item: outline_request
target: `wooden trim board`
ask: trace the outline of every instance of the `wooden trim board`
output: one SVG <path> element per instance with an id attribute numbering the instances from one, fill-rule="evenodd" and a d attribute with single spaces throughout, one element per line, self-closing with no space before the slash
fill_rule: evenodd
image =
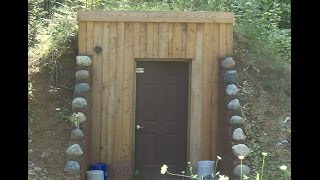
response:
<path id="1" fill-rule="evenodd" d="M 155 11 L 110 11 L 95 10 L 91 11 L 77 11 L 77 21 L 114 21 L 137 22 L 188 22 L 203 23 L 207 22 L 212 23 L 234 23 L 234 13 L 230 12 L 204 12 L 206 11 L 200 12 L 177 12 Z"/>

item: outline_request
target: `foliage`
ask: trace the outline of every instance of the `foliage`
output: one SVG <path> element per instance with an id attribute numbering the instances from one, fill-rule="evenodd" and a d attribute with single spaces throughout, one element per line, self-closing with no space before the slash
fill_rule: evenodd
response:
<path id="1" fill-rule="evenodd" d="M 63 4 L 58 2 L 54 1 L 53 6 L 50 8 L 45 9 L 43 4 L 39 3 L 39 1 L 29 1 L 29 19 L 28 26 L 29 30 L 28 35 L 29 48 L 28 53 L 28 77 L 29 79 L 36 73 L 42 70 L 46 67 L 53 68 L 55 60 L 60 57 L 64 54 L 70 53 L 72 49 L 72 45 L 76 38 L 77 27 L 76 16 L 76 10 L 84 8 L 82 1 L 78 0 L 79 1 L 65 1 Z"/>
<path id="2" fill-rule="evenodd" d="M 168 171 L 168 166 L 164 164 L 163 165 L 161 168 L 160 173 L 164 175 L 165 174 L 167 174 L 173 176 L 181 177 L 189 179 L 200 180 L 212 180 L 217 178 L 221 180 L 227 180 L 230 178 L 224 175 L 220 175 L 220 172 L 218 172 L 215 174 L 208 175 L 204 177 L 199 177 L 198 174 L 193 174 L 193 167 L 192 167 L 190 162 L 188 162 L 189 170 L 188 176 L 184 174 L 187 172 L 183 171 L 179 174 L 180 173 L 173 173 Z M 214 169 L 214 172 L 216 172 L 218 164 L 218 161 L 222 159 L 220 156 L 217 156 L 217 158 Z"/>
<path id="3" fill-rule="evenodd" d="M 260 175 L 259 172 L 256 172 L 256 176 L 254 178 L 254 175 L 251 176 L 251 179 L 259 180 L 263 180 L 265 176 L 263 176 L 264 172 L 265 162 L 265 158 L 267 157 L 268 153 L 264 152 L 260 153 L 263 155 L 261 169 Z M 280 174 L 276 176 L 275 175 L 276 179 L 287 180 L 291 179 L 291 172 L 287 170 L 287 166 L 283 165 L 282 165 L 278 167 L 280 168 L 279 169 L 284 172 Z M 240 179 L 250 179 L 250 177 L 247 176 L 243 174 L 242 169 L 241 167 L 241 172 Z M 239 156 L 238 158 L 239 158 L 241 162 L 241 166 L 242 166 L 242 162 L 244 158 L 243 156 Z M 274 172 L 271 170 L 269 170 L 269 174 L 273 174 Z M 269 176 L 270 179 L 275 179 L 273 178 Z"/>
<path id="4" fill-rule="evenodd" d="M 265 42 L 269 42 L 268 37 L 262 35 L 258 36 L 256 35 L 264 32 L 260 30 L 262 29 L 255 28 L 253 24 L 249 24 L 245 25 L 240 25 L 235 28 L 235 55 L 237 58 L 242 60 L 246 67 L 244 69 L 249 75 L 259 77 L 254 79 L 259 80 L 256 85 L 262 86 L 266 90 L 271 93 L 277 96 L 287 95 L 291 95 L 291 66 L 289 62 L 285 59 L 281 58 L 281 54 L 277 54 L 276 47 L 270 43 Z"/>
<path id="5" fill-rule="evenodd" d="M 247 64 L 248 72 L 250 74 L 258 77 L 262 80 L 258 83 L 269 92 L 277 96 L 287 95 L 291 95 L 291 29 L 284 29 L 281 27 L 290 27 L 290 19 L 283 20 L 286 18 L 290 18 L 285 14 L 290 14 L 290 2 L 282 2 L 270 0 L 262 0 L 256 1 L 248 0 L 232 1 L 229 10 L 234 12 L 236 17 L 236 22 L 234 30 L 235 40 L 235 56 L 242 56 L 241 59 L 246 59 L 243 63 Z M 283 24 L 285 20 L 288 24 Z"/>
<path id="6" fill-rule="evenodd" d="M 32 101 L 34 97 L 34 93 L 33 92 L 37 90 L 33 88 L 33 84 L 32 83 L 28 83 L 28 101 Z"/>
<path id="7" fill-rule="evenodd" d="M 68 122 L 70 118 L 71 111 L 68 109 L 70 108 L 64 107 L 60 108 L 55 110 L 58 111 L 58 122 L 62 122 L 63 121 Z"/>
<path id="8" fill-rule="evenodd" d="M 282 180 L 283 179 L 284 180 L 291 179 L 291 173 L 288 169 L 287 171 L 287 167 L 288 166 L 282 165 L 278 168 L 283 171 L 283 173 L 281 177 L 282 178 L 278 178 Z"/>
<path id="9" fill-rule="evenodd" d="M 32 111 L 28 111 L 28 121 L 32 123 L 33 122 L 37 122 L 41 120 L 41 116 L 43 115 L 45 111 L 44 106 L 45 108 L 44 104 L 40 103 L 34 103 L 33 105 L 29 104 L 28 109 L 28 110 L 32 108 Z"/>
<path id="10" fill-rule="evenodd" d="M 255 82 L 256 78 L 248 78 L 253 75 L 244 73 L 245 77 L 241 77 L 241 79 L 246 79 L 246 82 L 240 83 L 241 89 L 241 96 L 239 96 L 241 102 L 243 102 L 242 110 L 242 117 L 244 117 L 246 121 L 244 129 L 246 130 L 247 140 L 246 144 L 250 147 L 250 154 L 248 157 L 250 164 L 250 168 L 255 172 L 260 171 L 259 164 L 262 164 L 261 156 L 261 152 L 265 151 L 266 147 L 271 150 L 268 153 L 268 160 L 265 164 L 267 171 L 264 172 L 264 176 L 273 179 L 277 179 L 283 175 L 283 172 L 278 167 L 284 164 L 287 164 L 290 170 L 290 146 L 280 146 L 275 143 L 279 137 L 286 139 L 290 142 L 291 134 L 290 123 L 284 123 L 286 116 L 290 115 L 290 99 L 284 96 L 280 97 L 274 96 L 269 93 L 262 88 L 261 88 L 259 84 Z M 253 176 L 256 173 L 252 173 Z"/>
<path id="11" fill-rule="evenodd" d="M 203 177 L 199 178 L 197 174 L 193 174 L 192 167 L 188 161 L 189 169 L 189 175 L 185 175 L 185 174 L 184 170 L 181 174 L 172 173 L 168 171 L 168 166 L 164 164 L 161 168 L 160 173 L 162 174 L 166 174 L 174 176 L 182 177 L 184 178 L 197 180 L 212 179 L 212 180 L 217 178 L 223 180 L 227 180 L 230 178 L 229 177 L 224 175 L 220 175 L 220 172 L 215 173 L 217 174 L 212 174 L 208 176 Z M 257 171 L 256 173 L 256 177 L 255 178 L 253 174 L 251 177 L 253 177 L 251 179 L 259 180 L 263 180 L 265 176 L 263 176 L 264 172 L 265 165 L 265 158 L 267 157 L 268 153 L 264 152 L 262 152 L 262 162 L 260 175 Z M 279 168 L 283 173 L 276 176 L 278 180 L 279 179 L 287 180 L 291 178 L 291 173 L 288 169 L 287 171 L 287 166 L 283 165 L 282 164 Z M 238 156 L 238 157 L 240 161 L 241 168 L 240 173 L 240 180 L 250 179 L 250 177 L 246 176 L 243 172 L 242 168 L 244 157 L 245 156 Z M 215 169 L 217 168 L 217 165 L 218 161 L 222 159 L 220 156 L 217 156 L 218 160 L 217 158 Z M 271 173 L 272 174 L 274 172 L 270 171 L 269 174 Z"/>

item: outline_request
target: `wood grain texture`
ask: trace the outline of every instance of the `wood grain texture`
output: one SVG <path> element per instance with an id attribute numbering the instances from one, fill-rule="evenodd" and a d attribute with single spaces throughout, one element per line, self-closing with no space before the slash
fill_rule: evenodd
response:
<path id="1" fill-rule="evenodd" d="M 201 136 L 201 154 L 200 158 L 203 159 L 210 159 L 210 149 L 211 141 L 210 143 L 211 129 L 211 95 L 211 89 L 212 61 L 212 53 L 213 31 L 213 24 L 211 23 L 205 23 L 204 26 L 204 47 L 203 51 L 202 74 L 202 111 Z"/>
<path id="2" fill-rule="evenodd" d="M 123 110 L 122 139 L 121 156 L 121 160 L 132 160 L 133 132 L 133 107 L 134 109 L 133 103 L 133 99 L 134 93 L 133 95 L 134 85 L 134 64 L 133 43 L 134 45 L 133 38 L 133 23 L 125 23 L 125 42 L 124 65 L 124 73 L 123 96 Z"/>
<path id="3" fill-rule="evenodd" d="M 141 51 L 142 47 L 141 49 L 142 44 L 141 41 L 141 37 L 140 33 L 141 35 L 140 24 L 142 23 L 134 23 L 134 57 L 139 58 L 143 57 L 140 55 L 142 54 Z"/>
<path id="4" fill-rule="evenodd" d="M 98 10 L 92 11 L 77 11 L 77 21 L 114 21 L 137 22 L 190 22 L 203 23 L 207 22 L 216 23 L 234 23 L 234 13 L 228 12 L 176 12 L 154 11 L 106 11 Z"/>
<path id="5" fill-rule="evenodd" d="M 211 159 L 215 159 L 218 154 L 217 153 L 217 139 L 218 135 L 219 109 L 219 80 L 219 66 L 220 68 L 219 60 L 219 56 L 220 48 L 219 50 L 220 40 L 220 36 L 219 38 L 220 32 L 220 28 L 219 24 L 214 23 L 216 24 L 213 24 L 213 40 L 212 47 L 213 45 L 212 54 L 212 74 L 211 76 L 212 80 L 211 89 L 212 93 L 211 95 L 212 107 L 211 114 L 212 118 L 211 127 L 211 141 L 210 139 L 211 145 Z"/>
<path id="6" fill-rule="evenodd" d="M 108 158 L 108 144 L 109 140 L 108 131 L 108 110 L 109 102 L 110 82 L 109 70 L 110 68 L 110 22 L 105 22 L 103 26 L 103 34 L 102 38 L 103 42 L 103 49 L 102 47 L 103 58 L 102 69 L 103 67 L 102 86 L 102 104 L 101 131 L 101 146 L 100 150 L 101 152 L 101 156 L 100 161 L 103 162 L 109 162 L 107 156 Z M 96 72 L 92 72 L 93 74 Z M 93 161 L 91 162 L 95 162 L 97 161 Z M 94 129 L 91 130 L 94 131 Z"/>
<path id="7" fill-rule="evenodd" d="M 107 137 L 108 135 L 107 148 L 107 162 L 113 162 L 117 154 L 115 154 L 115 150 L 119 148 L 120 144 L 114 139 L 118 136 L 114 133 L 118 133 L 115 129 L 115 121 L 116 99 L 116 82 L 117 60 L 117 53 L 116 55 L 117 49 L 117 22 L 111 22 L 110 25 L 110 55 L 109 59 L 110 63 L 108 74 L 109 78 L 109 90 L 108 97 L 109 95 L 108 110 L 108 117 L 107 115 L 108 122 Z"/>
<path id="8" fill-rule="evenodd" d="M 141 44 L 141 56 L 142 58 L 146 58 L 147 56 L 147 23 L 140 23 L 140 28 Z"/>
<path id="9" fill-rule="evenodd" d="M 173 30 L 172 37 L 173 35 L 172 57 L 175 58 L 181 58 L 182 56 L 182 24 L 180 23 L 174 23 L 173 26 Z"/>
<path id="10" fill-rule="evenodd" d="M 116 54 L 117 54 L 116 81 L 116 95 L 115 126 L 115 140 L 114 161 L 120 161 L 121 159 L 121 155 L 122 137 L 123 111 L 123 91 L 124 75 L 123 76 L 124 67 L 124 22 L 118 22 L 117 31 L 117 49 Z"/>
<path id="11" fill-rule="evenodd" d="M 91 139 L 91 146 L 92 144 L 91 155 L 92 159 L 98 161 L 100 160 L 100 149 L 101 127 L 101 107 L 102 103 L 101 99 L 102 85 L 102 62 L 103 54 L 101 53 L 95 53 L 94 51 L 93 56 L 93 58 L 92 71 L 96 72 L 92 74 L 92 94 L 95 94 L 92 98 L 92 131 L 91 129 L 93 139 Z M 102 46 L 102 41 L 101 36 L 103 36 L 103 23 L 99 22 L 95 22 L 93 25 L 93 47 L 98 46 Z"/>
<path id="12" fill-rule="evenodd" d="M 152 57 L 155 58 L 159 58 L 159 23 L 153 23 L 153 50 Z"/>
<path id="13" fill-rule="evenodd" d="M 94 47 L 93 45 L 94 37 L 93 26 L 93 22 L 87 22 L 87 46 L 86 44 L 87 51 L 87 55 L 88 55 L 92 56 L 93 54 Z"/>
<path id="14" fill-rule="evenodd" d="M 173 56 L 173 23 L 169 23 L 168 26 L 168 39 L 169 37 L 168 42 L 168 58 L 172 58 Z"/>
<path id="15" fill-rule="evenodd" d="M 187 40 L 187 23 L 182 23 L 182 33 L 181 31 L 182 35 L 182 42 L 181 57 L 179 58 L 186 58 L 186 54 Z"/>
<path id="16" fill-rule="evenodd" d="M 168 58 L 168 52 L 169 38 L 169 34 L 168 32 L 169 28 L 168 23 L 160 23 L 159 26 L 159 57 L 162 58 Z"/>
<path id="17" fill-rule="evenodd" d="M 86 55 L 86 51 L 87 51 L 86 47 L 87 43 L 86 45 L 87 37 L 87 23 L 85 22 L 79 22 L 78 25 L 78 55 Z"/>
<path id="18" fill-rule="evenodd" d="M 195 49 L 196 45 L 196 23 L 188 23 L 187 26 L 187 41 L 186 54 L 186 58 L 193 58 L 195 57 L 196 47 Z"/>
<path id="19" fill-rule="evenodd" d="M 219 44 L 220 42 L 219 49 L 220 47 L 219 57 L 225 57 L 226 55 L 227 48 L 226 37 L 226 24 L 220 24 L 220 33 L 219 35 L 220 39 Z"/>
<path id="20" fill-rule="evenodd" d="M 147 23 L 147 56 L 148 58 L 152 58 L 153 56 L 153 48 L 154 42 L 153 44 L 154 38 L 153 32 L 154 34 L 153 27 L 153 23 Z"/>
<path id="21" fill-rule="evenodd" d="M 204 24 L 197 24 L 196 31 L 196 51 L 195 58 L 192 62 L 191 89 L 191 101 L 190 124 L 190 162 L 192 163 L 193 167 L 199 159 L 200 161 L 201 145 L 201 134 L 202 112 L 202 73 L 203 65 L 202 67 L 203 59 L 203 46 L 204 34 L 203 32 L 204 28 Z"/>

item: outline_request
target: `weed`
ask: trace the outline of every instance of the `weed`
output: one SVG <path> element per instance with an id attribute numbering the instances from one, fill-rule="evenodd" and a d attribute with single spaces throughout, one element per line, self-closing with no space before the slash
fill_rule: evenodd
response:
<path id="1" fill-rule="evenodd" d="M 44 104 L 35 103 L 31 105 L 29 103 L 29 109 L 32 109 L 32 111 L 28 110 L 28 121 L 31 123 L 39 121 L 42 115 L 45 111 L 45 107 Z"/>
<path id="2" fill-rule="evenodd" d="M 166 174 L 174 176 L 176 176 L 189 179 L 200 180 L 208 179 L 212 180 L 218 178 L 221 180 L 227 180 L 230 178 L 224 175 L 220 175 L 220 172 L 215 173 L 217 174 L 213 174 L 203 177 L 198 177 L 198 174 L 194 174 L 193 171 L 193 169 L 190 162 L 188 162 L 189 170 L 189 175 L 185 175 L 185 172 L 183 171 L 182 170 L 181 174 L 169 172 L 168 169 L 168 167 L 165 163 L 161 168 L 160 173 L 162 174 Z M 215 171 L 213 172 L 216 172 L 218 163 L 218 161 L 222 159 L 220 156 L 217 156 L 217 158 L 214 169 Z"/>
<path id="3" fill-rule="evenodd" d="M 261 169 L 260 173 L 256 171 L 255 174 L 257 176 L 254 176 L 254 173 L 250 173 L 253 175 L 250 177 L 246 176 L 243 172 L 242 166 L 244 158 L 244 156 L 238 156 L 238 157 L 240 160 L 240 168 L 241 166 L 240 173 L 240 180 L 252 179 L 253 180 L 263 180 L 264 174 L 265 173 L 264 169 L 266 165 L 265 160 L 266 156 L 267 158 L 268 153 L 264 152 L 260 153 L 263 155 L 262 160 Z M 287 166 L 283 165 L 278 168 L 283 171 L 285 171 L 281 174 L 277 174 L 275 177 L 277 178 L 270 178 L 270 174 L 274 174 L 274 171 L 269 169 L 268 173 L 269 175 L 268 177 L 271 179 L 288 180 L 291 178 L 291 172 L 287 170 Z M 256 164 L 254 165 L 259 165 L 257 164 Z"/>
<path id="4" fill-rule="evenodd" d="M 63 107 L 61 108 L 57 108 L 56 111 L 58 111 L 58 122 L 62 122 L 63 121 L 68 122 L 70 118 L 71 110 L 70 112 L 69 108 Z"/>
<path id="5" fill-rule="evenodd" d="M 33 88 L 33 84 L 30 82 L 28 82 L 28 99 L 29 103 L 34 100 L 34 92 L 37 90 Z"/>

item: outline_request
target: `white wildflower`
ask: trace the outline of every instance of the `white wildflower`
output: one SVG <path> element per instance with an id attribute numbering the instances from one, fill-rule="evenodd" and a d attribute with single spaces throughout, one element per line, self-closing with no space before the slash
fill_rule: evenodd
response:
<path id="1" fill-rule="evenodd" d="M 279 167 L 281 168 L 280 169 L 284 171 L 287 170 L 287 166 L 283 165 Z"/>
<path id="2" fill-rule="evenodd" d="M 244 156 L 238 156 L 239 159 L 242 160 L 244 159 Z"/>
<path id="3" fill-rule="evenodd" d="M 243 175 L 243 179 L 245 180 L 250 178 L 249 177 L 245 175 Z"/>
<path id="4" fill-rule="evenodd" d="M 219 180 L 229 180 L 229 177 L 224 175 L 219 175 Z"/>
<path id="5" fill-rule="evenodd" d="M 167 172 L 168 166 L 164 164 L 161 168 L 161 174 L 165 174 Z"/>

